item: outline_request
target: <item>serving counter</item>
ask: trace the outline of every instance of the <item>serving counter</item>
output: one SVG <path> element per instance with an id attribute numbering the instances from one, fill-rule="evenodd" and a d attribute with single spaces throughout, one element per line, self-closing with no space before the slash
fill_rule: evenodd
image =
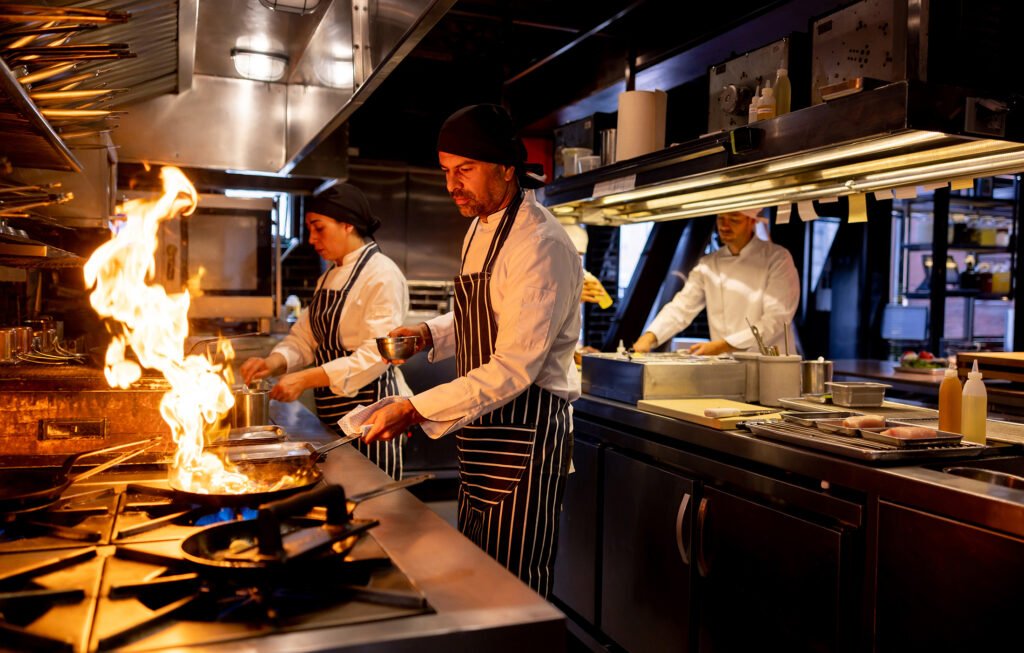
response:
<path id="1" fill-rule="evenodd" d="M 1012 598 L 1024 577 L 1024 491 L 944 472 L 952 467 L 987 468 L 1024 474 L 1024 458 L 1018 445 L 995 445 L 978 458 L 922 460 L 913 464 L 869 464 L 754 436 L 746 431 L 722 431 L 641 411 L 625 403 L 585 396 L 574 404 L 576 476 L 569 477 L 554 591 L 571 618 L 571 629 L 586 633 L 595 643 L 611 642 L 629 651 L 662 650 L 668 641 L 679 650 L 751 650 L 770 641 L 773 650 L 858 651 L 883 650 L 981 650 L 1012 634 L 1019 600 Z M 975 623 L 992 624 L 991 630 L 974 628 Z"/>

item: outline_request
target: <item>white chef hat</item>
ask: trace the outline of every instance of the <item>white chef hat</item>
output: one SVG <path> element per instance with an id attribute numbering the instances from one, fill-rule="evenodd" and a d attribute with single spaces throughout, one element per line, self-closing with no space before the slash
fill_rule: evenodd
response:
<path id="1" fill-rule="evenodd" d="M 577 224 L 567 224 L 562 225 L 575 246 L 576 250 L 580 254 L 585 254 L 587 249 L 588 241 L 588 235 L 584 227 Z"/>

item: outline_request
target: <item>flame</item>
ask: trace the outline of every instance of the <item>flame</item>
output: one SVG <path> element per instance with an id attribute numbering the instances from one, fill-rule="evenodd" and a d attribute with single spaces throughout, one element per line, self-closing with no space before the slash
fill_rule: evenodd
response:
<path id="1" fill-rule="evenodd" d="M 112 387 L 126 388 L 140 377 L 143 368 L 159 370 L 172 387 L 161 399 L 160 413 L 168 425 L 177 448 L 170 474 L 175 487 L 195 492 L 243 493 L 254 490 L 255 483 L 242 473 L 226 469 L 222 460 L 204 449 L 204 433 L 216 427 L 234 402 L 229 383 L 232 379 L 230 365 L 217 363 L 205 355 L 184 355 L 184 346 L 188 333 L 189 291 L 169 295 L 161 284 L 148 283 L 153 280 L 159 223 L 180 214 L 187 216 L 194 212 L 198 202 L 197 193 L 188 178 L 176 167 L 163 167 L 160 173 L 165 193 L 156 201 L 132 200 L 124 204 L 125 221 L 112 239 L 101 246 L 91 256 L 84 269 L 86 287 L 94 287 L 90 297 L 91 305 L 101 317 L 110 317 L 121 325 L 123 331 L 114 337 L 106 353 L 105 376 Z M 226 361 L 233 359 L 234 353 L 228 340 L 220 340 L 217 348 Z M 125 357 L 129 345 L 137 357 L 138 363 Z"/>

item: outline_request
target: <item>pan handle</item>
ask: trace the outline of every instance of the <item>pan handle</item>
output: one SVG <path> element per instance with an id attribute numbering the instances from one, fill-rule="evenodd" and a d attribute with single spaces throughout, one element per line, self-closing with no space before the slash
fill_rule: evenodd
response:
<path id="1" fill-rule="evenodd" d="M 346 444 L 350 443 L 360 438 L 362 434 L 357 434 L 353 435 L 348 435 L 332 441 L 324 445 L 322 445 L 314 449 L 312 453 L 312 458 L 313 462 L 318 462 L 324 458 L 327 452 Z"/>
<path id="2" fill-rule="evenodd" d="M 135 450 L 123 453 L 108 461 L 89 469 L 72 478 L 72 483 L 81 481 L 122 463 L 156 446 L 159 442 L 159 437 L 146 440 L 132 442 L 87 452 L 71 457 L 66 464 L 68 472 L 79 461 L 83 458 L 98 454 L 111 452 L 129 447 L 138 447 Z"/>
<path id="3" fill-rule="evenodd" d="M 357 504 L 366 500 L 415 485 L 419 484 L 436 476 L 431 473 L 427 473 L 416 476 L 410 477 L 397 481 L 386 484 L 373 490 L 350 496 L 347 500 L 353 504 Z"/>

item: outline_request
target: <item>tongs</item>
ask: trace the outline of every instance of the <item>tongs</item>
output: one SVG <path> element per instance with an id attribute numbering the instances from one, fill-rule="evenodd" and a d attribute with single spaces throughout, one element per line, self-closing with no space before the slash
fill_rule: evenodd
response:
<path id="1" fill-rule="evenodd" d="M 770 351 L 766 346 L 762 338 L 758 329 L 755 325 L 751 324 L 748 318 L 745 319 L 757 343 L 761 355 L 767 356 L 772 355 Z"/>

